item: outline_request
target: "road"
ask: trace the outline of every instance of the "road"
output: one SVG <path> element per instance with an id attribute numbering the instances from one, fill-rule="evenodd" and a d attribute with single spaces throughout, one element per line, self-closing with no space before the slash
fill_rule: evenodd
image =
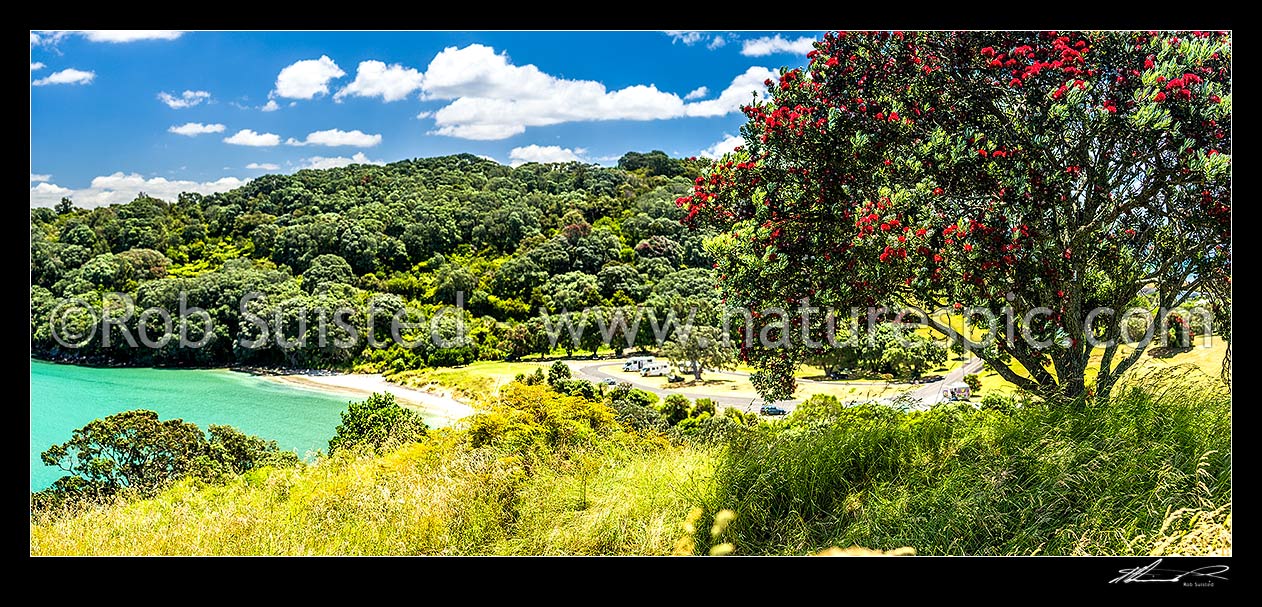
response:
<path id="1" fill-rule="evenodd" d="M 979 373 L 984 362 L 979 358 L 973 358 L 958 368 L 948 373 L 943 380 L 930 384 L 925 385 L 911 392 L 910 396 L 921 401 L 920 408 L 926 408 L 940 401 L 942 389 L 948 384 L 961 382 L 965 374 Z"/>
<path id="2" fill-rule="evenodd" d="M 748 378 L 750 374 L 746 372 L 730 370 L 708 370 L 706 373 Z M 889 382 L 881 381 L 860 381 L 846 380 L 846 386 L 885 386 Z M 816 380 L 799 377 L 795 380 L 800 384 L 835 384 L 834 380 Z"/>
<path id="3" fill-rule="evenodd" d="M 946 385 L 962 381 L 964 375 L 979 372 L 983 363 L 982 359 L 974 358 L 947 374 L 943 380 L 922 386 L 908 393 L 876 399 L 880 402 L 891 403 L 896 396 L 905 395 L 920 401 L 918 408 L 928 408 L 940 400 L 942 390 Z M 601 367 L 623 364 L 623 359 L 602 359 L 571 366 L 577 376 L 595 382 L 611 377 L 616 381 L 629 383 L 634 387 L 656 394 L 663 398 L 669 394 L 682 393 L 675 390 L 668 390 L 635 379 L 602 371 Z M 699 397 L 712 399 L 719 407 L 734 407 L 746 412 L 755 412 L 765 403 L 761 398 L 737 397 L 726 395 L 699 393 L 691 391 L 683 395 L 694 399 Z M 801 399 L 774 402 L 776 406 L 791 412 L 800 403 Z M 742 377 L 748 377 L 748 373 L 733 371 L 710 371 L 717 374 Z M 803 383 L 833 383 L 804 379 L 798 379 Z M 865 385 L 885 385 L 885 382 L 866 382 Z"/>

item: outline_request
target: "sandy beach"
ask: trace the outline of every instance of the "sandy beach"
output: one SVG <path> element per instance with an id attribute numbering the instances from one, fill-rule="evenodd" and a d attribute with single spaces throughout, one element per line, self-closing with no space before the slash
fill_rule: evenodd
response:
<path id="1" fill-rule="evenodd" d="M 401 405 L 414 409 L 423 414 L 432 425 L 445 426 L 474 413 L 474 408 L 447 395 L 433 394 L 387 381 L 381 374 L 311 373 L 300 373 L 264 374 L 265 378 L 290 384 L 304 388 L 343 393 L 355 397 L 366 397 L 375 392 L 393 393 Z"/>

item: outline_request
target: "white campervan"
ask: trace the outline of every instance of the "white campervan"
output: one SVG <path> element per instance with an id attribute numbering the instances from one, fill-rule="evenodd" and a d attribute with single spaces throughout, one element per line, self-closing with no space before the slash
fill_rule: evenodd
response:
<path id="1" fill-rule="evenodd" d="M 640 370 L 640 374 L 645 377 L 662 376 L 666 375 L 669 373 L 671 366 L 669 362 L 663 361 L 655 361 L 647 364 Z"/>
<path id="2" fill-rule="evenodd" d="M 651 356 L 644 356 L 640 357 L 634 357 L 627 360 L 622 367 L 622 371 L 640 371 L 647 365 L 653 363 L 655 359 Z"/>

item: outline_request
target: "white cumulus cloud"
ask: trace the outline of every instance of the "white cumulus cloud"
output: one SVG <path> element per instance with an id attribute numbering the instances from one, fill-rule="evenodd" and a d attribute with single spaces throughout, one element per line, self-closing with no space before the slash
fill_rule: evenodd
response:
<path id="1" fill-rule="evenodd" d="M 30 182 L 46 182 L 51 179 L 51 175 L 45 174 L 38 174 L 30 173 Z"/>
<path id="2" fill-rule="evenodd" d="M 707 86 L 701 86 L 691 91 L 684 96 L 684 100 L 691 100 L 695 99 L 704 98 L 709 92 Z"/>
<path id="3" fill-rule="evenodd" d="M 159 92 L 157 98 L 169 107 L 175 109 L 181 109 L 196 106 L 212 97 L 210 93 L 206 91 L 185 90 L 177 96 L 167 92 Z"/>
<path id="4" fill-rule="evenodd" d="M 234 145 L 250 146 L 255 147 L 268 147 L 280 145 L 280 139 L 278 135 L 271 133 L 258 133 L 250 129 L 242 129 L 233 135 L 224 139 L 224 142 Z"/>
<path id="5" fill-rule="evenodd" d="M 275 102 L 275 100 L 269 99 L 267 103 L 259 108 L 262 112 L 272 112 L 280 109 L 280 105 Z"/>
<path id="6" fill-rule="evenodd" d="M 770 55 L 776 53 L 790 53 L 804 55 L 812 50 L 816 38 L 808 37 L 801 37 L 794 40 L 783 38 L 779 33 L 772 37 L 763 37 L 746 40 L 742 44 L 741 55 L 758 57 Z"/>
<path id="7" fill-rule="evenodd" d="M 363 152 L 359 152 L 348 158 L 340 156 L 336 157 L 326 157 L 316 156 L 304 159 L 303 164 L 299 166 L 299 169 L 324 169 L 344 167 L 352 164 L 385 165 L 384 161 L 369 159 Z"/>
<path id="8" fill-rule="evenodd" d="M 244 167 L 248 169 L 261 170 L 265 170 L 274 171 L 280 168 L 277 164 L 271 163 L 262 163 L 252 162 L 248 164 Z"/>
<path id="9" fill-rule="evenodd" d="M 338 129 L 325 130 L 312 132 L 307 135 L 305 140 L 290 138 L 286 141 L 286 145 L 295 146 L 318 145 L 331 147 L 336 146 L 371 147 L 378 145 L 382 139 L 381 134 L 366 134 L 359 130 L 345 131 Z"/>
<path id="10" fill-rule="evenodd" d="M 370 60 L 359 63 L 355 80 L 334 95 L 334 100 L 340 100 L 346 96 L 379 97 L 386 102 L 402 100 L 412 93 L 421 90 L 423 75 L 420 71 L 397 64 L 388 65 L 381 61 Z"/>
<path id="11" fill-rule="evenodd" d="M 30 71 L 36 71 L 44 68 L 45 64 L 41 62 L 30 62 Z"/>
<path id="12" fill-rule="evenodd" d="M 752 91 L 762 90 L 762 81 L 776 74 L 767 68 L 751 67 L 714 100 L 687 103 L 677 95 L 659 90 L 655 85 L 634 85 L 611 91 L 599 81 L 559 79 L 543 72 L 533 65 L 518 66 L 511 63 L 506 55 L 484 45 L 474 44 L 462 48 L 447 47 L 429 63 L 422 82 L 425 98 L 451 101 L 433 114 L 437 134 L 476 140 L 498 140 L 522 133 L 530 126 L 544 126 L 570 122 L 608 120 L 655 120 L 691 116 L 717 116 L 738 110 L 741 105 L 750 101 Z"/>
<path id="13" fill-rule="evenodd" d="M 672 43 L 679 42 L 684 44 L 690 46 L 698 42 L 704 38 L 705 34 L 699 31 L 665 31 L 665 33 L 672 38 Z"/>
<path id="14" fill-rule="evenodd" d="M 515 167 L 530 162 L 545 163 L 579 161 L 581 160 L 575 150 L 554 146 L 541 146 L 533 144 L 527 146 L 514 148 L 509 151 L 510 165 Z"/>
<path id="15" fill-rule="evenodd" d="M 169 127 L 168 131 L 172 133 L 190 137 L 196 136 L 201 134 L 218 133 L 225 131 L 225 125 L 216 123 L 212 124 L 206 124 L 191 122 L 182 125 Z"/>
<path id="16" fill-rule="evenodd" d="M 62 187 L 55 184 L 45 182 L 41 182 L 30 188 L 32 206 L 51 206 L 60 200 L 60 198 L 68 194 L 73 193 L 71 189 Z M 47 204 L 36 204 L 37 200 L 41 202 L 47 200 Z"/>
<path id="17" fill-rule="evenodd" d="M 672 44 L 677 43 L 681 43 L 688 47 L 704 41 L 707 49 L 712 50 L 722 47 L 729 41 L 723 34 L 710 32 L 698 31 L 667 31 L 662 32 L 671 37 Z"/>
<path id="18" fill-rule="evenodd" d="M 84 71 L 72 68 L 68 68 L 51 74 L 47 77 L 37 80 L 32 83 L 35 86 L 43 86 L 55 84 L 87 84 L 93 81 L 95 74 L 93 71 Z"/>
<path id="19" fill-rule="evenodd" d="M 322 55 L 319 59 L 305 60 L 298 61 L 282 69 L 278 75 L 275 84 L 275 94 L 281 97 L 293 99 L 311 99 L 319 95 L 327 94 L 329 90 L 328 83 L 332 80 L 344 76 L 345 72 L 330 58 L 326 55 Z"/>
<path id="20" fill-rule="evenodd" d="M 115 43 L 125 43 L 149 40 L 173 40 L 178 38 L 185 32 L 173 30 L 42 30 L 38 32 L 31 32 L 31 45 L 55 45 L 69 36 L 76 35 L 92 42 Z"/>
<path id="21" fill-rule="evenodd" d="M 185 32 L 173 30 L 86 30 L 78 32 L 89 41 L 97 42 L 122 43 L 146 40 L 173 40 L 178 38 Z"/>
<path id="22" fill-rule="evenodd" d="M 734 78 L 732 82 L 722 91 L 716 99 L 692 102 L 686 106 L 687 115 L 704 117 L 725 115 L 739 110 L 741 106 L 751 102 L 755 94 L 761 94 L 765 89 L 765 80 L 778 77 L 777 73 L 767 68 L 755 66 L 749 68 L 743 73 Z"/>
<path id="23" fill-rule="evenodd" d="M 725 135 L 725 138 L 698 153 L 702 157 L 714 159 L 720 158 L 727 153 L 732 151 L 738 146 L 743 146 L 745 143 L 744 139 L 740 136 Z"/>
<path id="24" fill-rule="evenodd" d="M 169 201 L 175 201 L 181 192 L 208 194 L 230 190 L 244 185 L 247 181 L 232 177 L 225 177 L 211 182 L 199 182 L 183 180 L 169 180 L 161 177 L 147 178 L 135 173 L 116 172 L 110 175 L 94 177 L 88 188 L 74 190 L 49 183 L 40 183 L 31 188 L 30 201 L 32 207 L 52 206 L 64 196 L 71 198 L 79 208 L 89 208 L 116 203 L 125 203 L 131 201 L 141 192 L 153 197 Z"/>

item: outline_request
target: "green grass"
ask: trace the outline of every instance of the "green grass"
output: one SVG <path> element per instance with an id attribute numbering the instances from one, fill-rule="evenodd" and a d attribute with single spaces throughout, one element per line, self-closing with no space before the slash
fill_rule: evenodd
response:
<path id="1" fill-rule="evenodd" d="M 1196 339 L 1192 348 L 1175 350 L 1173 355 L 1168 355 L 1155 346 L 1149 347 L 1129 372 L 1134 375 L 1146 373 L 1161 369 L 1182 368 L 1193 370 L 1197 376 L 1194 381 L 1212 383 L 1220 382 L 1221 366 L 1226 353 L 1226 342 L 1218 336 L 1212 336 L 1210 345 L 1206 348 L 1204 336 Z M 980 373 L 983 388 L 978 394 L 985 394 L 993 391 L 1003 394 L 1014 394 L 1018 388 L 991 370 L 985 370 Z M 1087 369 L 1086 375 L 1088 383 L 1092 383 L 1098 371 L 1104 348 L 1098 347 L 1093 350 Z M 1131 351 L 1127 346 L 1120 346 L 1114 358 L 1114 365 Z M 1029 377 L 1028 373 L 1018 365 L 1014 364 L 1013 369 L 1022 377 Z M 1046 369 L 1055 377 L 1055 369 L 1049 365 Z"/>
<path id="2" fill-rule="evenodd" d="M 911 545 L 921 554 L 1143 554 L 1152 550 L 1167 515 L 1182 508 L 1209 513 L 1231 502 L 1230 397 L 1209 385 L 1168 376 L 1147 376 L 1143 387 L 1119 388 L 1111 402 L 1102 404 L 1034 404 L 1008 415 L 958 406 L 907 415 L 876 407 L 842 410 L 828 423 L 799 422 L 794 431 L 763 430 L 728 448 L 717 465 L 716 491 L 707 504 L 709 512 L 725 506 L 738 512 L 732 527 L 744 552 L 799 555 L 831 547 L 856 545 L 885 550 Z"/>
<path id="3" fill-rule="evenodd" d="M 523 362 L 508 362 L 478 361 L 463 367 L 447 367 L 404 371 L 387 376 L 389 380 L 406 386 L 420 388 L 431 388 L 435 384 L 451 392 L 455 398 L 467 401 L 477 401 L 494 394 L 501 386 L 510 382 L 519 373 L 532 373 L 540 365 Z"/>
<path id="4" fill-rule="evenodd" d="M 42 517 L 32 523 L 31 554 L 96 555 L 121 554 L 172 555 L 591 554 L 669 554 L 697 491 L 693 479 L 709 477 L 714 458 L 708 451 L 686 447 L 628 445 L 611 441 L 592 454 L 584 504 L 582 473 L 559 457 L 535 460 L 494 448 L 472 449 L 450 434 L 379 457 L 356 455 L 331 458 L 298 469 L 255 472 L 224 486 L 197 486 L 185 481 L 153 499 L 90 507 L 74 516 Z"/>
<path id="5" fill-rule="evenodd" d="M 1111 403 L 1033 403 L 1007 414 L 958 404 L 910 414 L 883 407 L 805 406 L 785 420 L 747 427 L 719 418 L 721 432 L 663 436 L 631 432 L 616 424 L 605 406 L 537 386 L 502 390 L 499 403 L 461 428 L 433 431 L 425 441 L 384 455 L 342 454 L 293 468 L 256 470 L 223 485 L 177 484 L 151 499 L 84 506 L 76 511 L 35 514 L 31 526 L 31 554 L 670 554 L 680 542 L 681 524 L 693 509 L 698 554 L 710 546 L 709 523 L 724 508 L 737 512 L 721 539 L 734 545 L 736 554 L 809 554 L 835 546 L 891 550 L 909 546 L 921 554 L 1230 554 L 1231 401 L 1221 386 L 1167 370 L 1118 387 Z M 514 367 L 487 366 L 480 373 L 510 373 Z"/>

